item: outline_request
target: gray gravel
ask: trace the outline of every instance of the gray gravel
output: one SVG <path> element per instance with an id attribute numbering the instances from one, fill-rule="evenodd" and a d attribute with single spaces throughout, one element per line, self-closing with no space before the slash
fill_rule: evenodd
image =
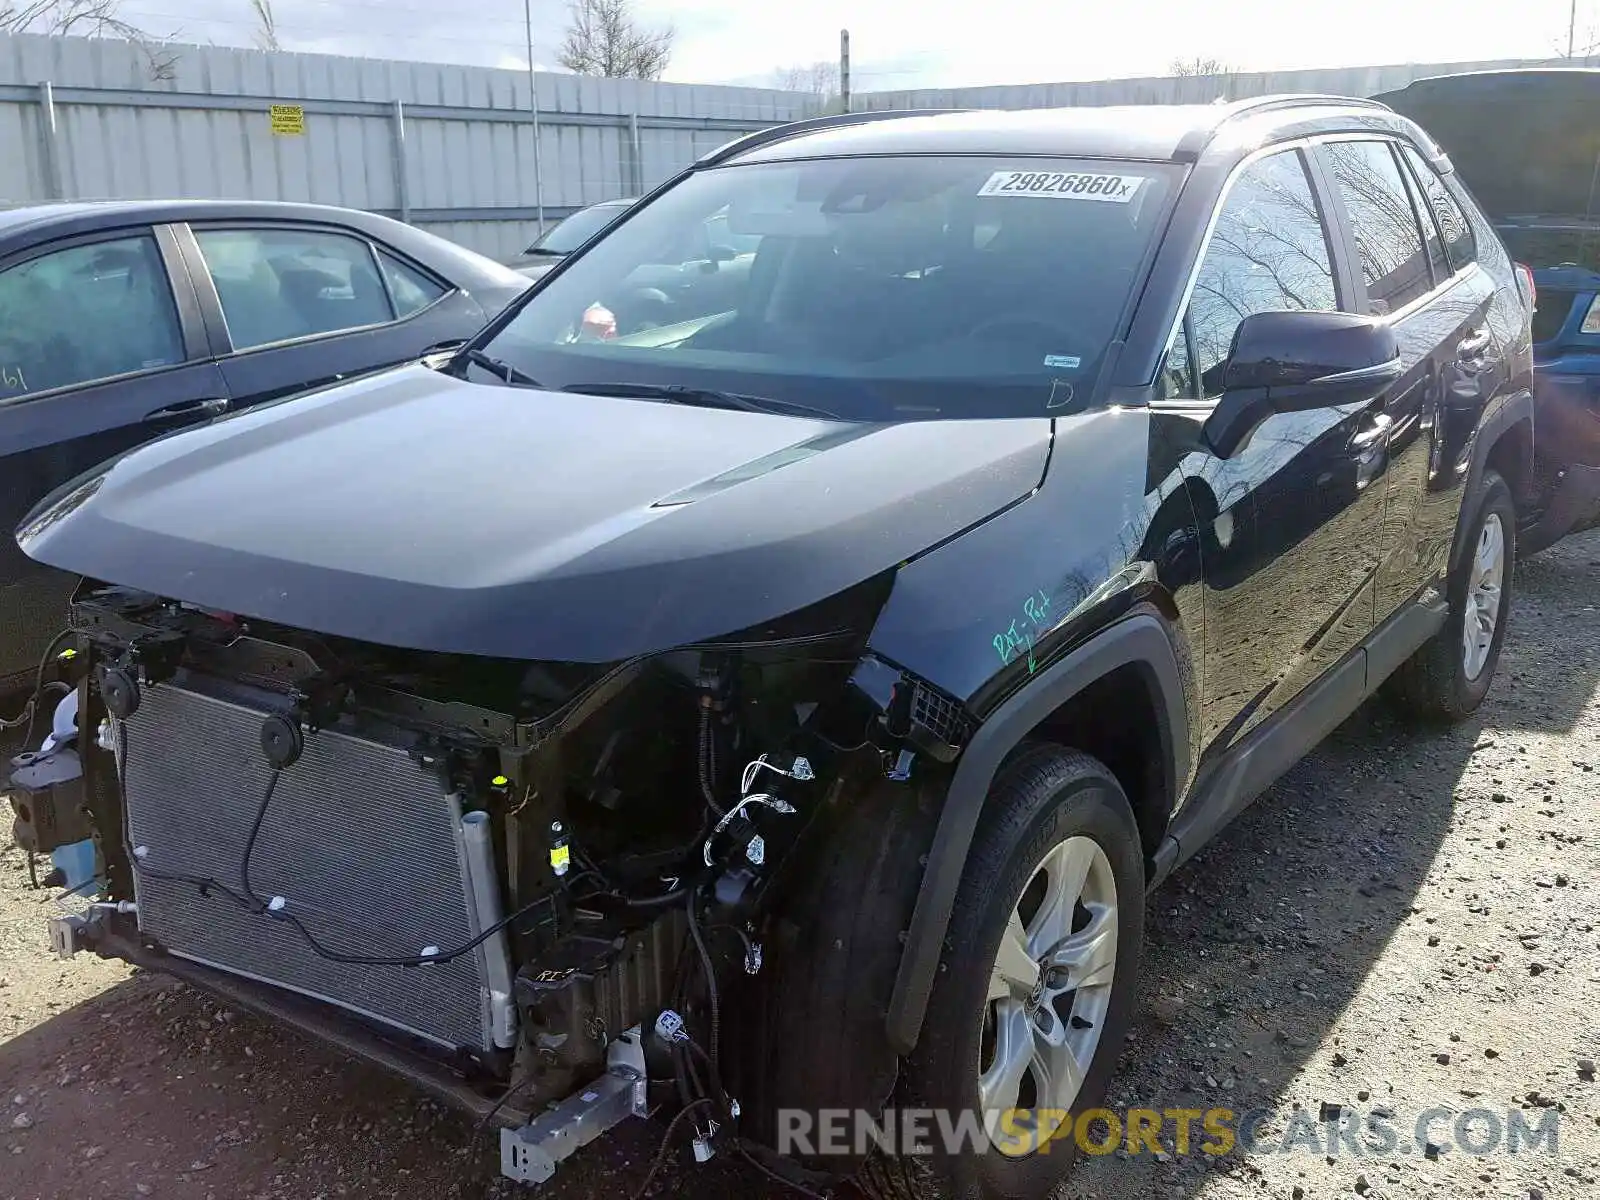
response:
<path id="1" fill-rule="evenodd" d="M 1152 899 L 1143 999 L 1112 1100 L 1132 1107 L 1270 1109 L 1267 1133 L 1287 1128 L 1297 1114 L 1391 1118 L 1403 1132 L 1424 1108 L 1560 1113 L 1560 1152 L 1474 1157 L 1445 1145 L 1383 1155 L 1202 1156 L 1099 1157 L 1083 1163 L 1064 1194 L 1118 1200 L 1152 1197 L 1592 1197 L 1600 1193 L 1600 1090 L 1593 1061 L 1600 1056 L 1600 775 L 1600 535 L 1586 535 L 1523 565 L 1511 638 L 1492 697 L 1472 723 L 1422 735 L 1401 726 L 1381 704 L 1369 705 Z M 55 962 L 43 952 L 46 900 L 28 890 L 20 851 L 0 850 L 0 1197 L 169 1197 L 202 1200 L 506 1197 L 487 1138 L 401 1083 L 160 979 L 98 961 Z M 640 1124 L 580 1156 L 544 1194 L 557 1200 L 631 1195 L 646 1174 L 660 1131 Z M 768 1195 L 765 1182 L 721 1160 L 700 1171 L 673 1165 L 654 1194 L 701 1198 Z"/>

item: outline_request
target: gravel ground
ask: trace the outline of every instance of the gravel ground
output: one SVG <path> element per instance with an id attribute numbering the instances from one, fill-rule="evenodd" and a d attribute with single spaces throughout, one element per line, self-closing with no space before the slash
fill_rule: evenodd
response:
<path id="1" fill-rule="evenodd" d="M 1102 1156 L 1084 1162 L 1064 1194 L 1118 1200 L 1148 1197 L 1517 1196 L 1552 1200 L 1600 1195 L 1600 1093 L 1592 1060 L 1600 1055 L 1600 776 L 1600 535 L 1587 535 L 1523 566 L 1513 631 L 1493 694 L 1476 719 L 1455 730 L 1418 734 L 1401 727 L 1381 704 L 1369 705 L 1152 899 L 1143 999 L 1112 1100 L 1131 1107 L 1269 1109 L 1261 1141 L 1272 1145 L 1299 1126 L 1351 1109 L 1359 1128 L 1389 1112 L 1400 1139 L 1389 1153 L 1314 1150 L 1301 1138 L 1293 1154 Z M 231 1014 L 190 989 L 98 960 L 52 961 L 43 950 L 47 900 L 28 890 L 21 853 L 0 851 L 0 1197 L 165 1197 L 207 1200 L 508 1196 L 486 1138 L 401 1083 L 248 1017 Z M 1410 1144 L 1415 1116 L 1431 1108 L 1517 1113 L 1531 1127 L 1555 1111 L 1560 1148 L 1473 1156 L 1451 1145 L 1449 1116 L 1435 1123 L 1442 1154 Z M 544 1194 L 557 1200 L 632 1194 L 645 1177 L 660 1131 L 638 1124 L 576 1158 Z M 702 1198 L 768 1195 L 764 1181 L 721 1160 L 702 1170 L 671 1166 L 655 1194 Z"/>

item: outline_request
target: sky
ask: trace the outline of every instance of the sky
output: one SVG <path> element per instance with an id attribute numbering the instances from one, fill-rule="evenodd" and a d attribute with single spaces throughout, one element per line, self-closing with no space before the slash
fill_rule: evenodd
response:
<path id="1" fill-rule="evenodd" d="M 1097 79 L 1165 74 L 1174 58 L 1214 58 L 1242 70 L 1553 57 L 1565 51 L 1571 0 L 1110 0 L 809 0 L 796 6 L 761 0 L 635 0 L 641 22 L 677 30 L 669 81 L 770 84 L 779 69 L 837 57 L 840 28 L 850 28 L 855 91 Z M 274 0 L 280 39 L 286 50 L 527 68 L 524 0 Z M 249 45 L 255 26 L 250 0 L 123 0 L 123 14 L 146 30 L 188 42 Z M 566 0 L 532 0 L 535 65 L 553 70 L 567 15 Z M 1579 49 L 1600 43 L 1600 0 L 1577 0 Z"/>

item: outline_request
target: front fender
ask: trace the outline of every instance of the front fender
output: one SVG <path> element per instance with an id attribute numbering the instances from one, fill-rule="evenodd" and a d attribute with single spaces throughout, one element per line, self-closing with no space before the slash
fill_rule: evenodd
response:
<path id="1" fill-rule="evenodd" d="M 1190 744 L 1183 674 L 1166 623 L 1153 611 L 1135 610 L 1038 673 L 1024 687 L 997 706 L 970 740 L 956 766 L 932 845 L 887 1013 L 887 1035 L 896 1052 L 907 1056 L 916 1046 L 967 857 L 992 781 L 1006 755 L 1045 718 L 1097 680 L 1122 667 L 1135 666 L 1144 675 L 1163 715 L 1162 741 L 1170 780 L 1185 781 L 1189 776 Z"/>

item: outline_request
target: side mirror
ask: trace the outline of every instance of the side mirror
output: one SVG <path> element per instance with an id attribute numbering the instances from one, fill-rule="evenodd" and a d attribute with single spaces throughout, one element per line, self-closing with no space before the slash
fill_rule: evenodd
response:
<path id="1" fill-rule="evenodd" d="M 1205 427 L 1205 440 L 1222 458 L 1235 454 L 1264 419 L 1274 414 L 1314 410 L 1374 397 L 1402 375 L 1398 338 L 1391 326 L 1371 317 L 1342 313 L 1302 311 L 1272 311 L 1248 315 L 1237 329 L 1228 362 L 1223 369 L 1222 395 Z"/>

